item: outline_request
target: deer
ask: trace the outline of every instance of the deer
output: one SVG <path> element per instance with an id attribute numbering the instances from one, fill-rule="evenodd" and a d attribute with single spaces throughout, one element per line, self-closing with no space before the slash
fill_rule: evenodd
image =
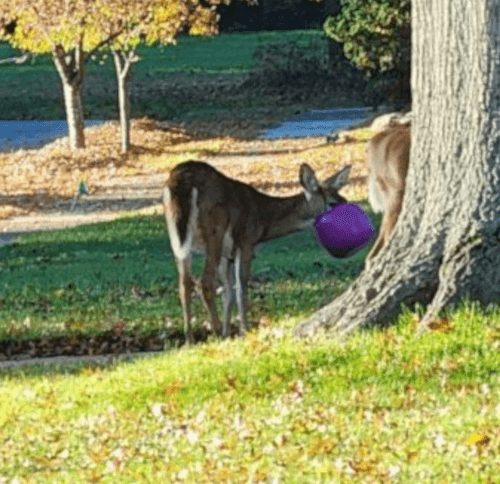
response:
<path id="1" fill-rule="evenodd" d="M 247 287 L 250 275 L 251 264 L 257 245 L 262 243 L 312 226 L 316 216 L 331 207 L 347 201 L 337 192 L 349 182 L 350 165 L 345 167 L 322 183 L 318 181 L 312 168 L 305 163 L 300 166 L 299 181 L 303 189 L 300 194 L 287 197 L 276 197 L 265 194 L 249 185 L 228 177 L 205 162 L 188 161 L 173 167 L 163 192 L 163 202 L 167 229 L 178 272 L 179 291 L 183 314 L 185 337 L 188 344 L 194 343 L 191 325 L 191 305 L 193 290 L 197 290 L 210 317 L 210 323 L 213 333 L 223 337 L 229 336 L 229 326 L 235 295 L 239 316 L 239 333 L 242 337 L 247 330 Z M 192 253 L 204 254 L 204 268 L 200 280 L 195 280 L 191 271 Z M 215 302 L 217 275 L 221 279 L 223 287 L 223 322 L 222 328 Z"/>
<path id="2" fill-rule="evenodd" d="M 411 125 L 393 125 L 374 136 L 367 144 L 366 159 L 369 172 L 368 179 L 368 200 L 374 212 L 384 214 L 378 236 L 366 260 L 369 264 L 375 257 L 387 244 L 401 212 L 410 153 L 411 141 Z"/>

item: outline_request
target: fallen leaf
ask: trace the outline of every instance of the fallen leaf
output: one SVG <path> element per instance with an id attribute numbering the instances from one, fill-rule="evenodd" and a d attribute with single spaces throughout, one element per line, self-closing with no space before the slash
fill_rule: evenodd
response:
<path id="1" fill-rule="evenodd" d="M 163 414 L 164 409 L 164 405 L 160 403 L 154 403 L 156 404 L 152 404 L 150 407 L 151 412 L 155 418 L 160 418 Z"/>
<path id="2" fill-rule="evenodd" d="M 374 463 L 370 461 L 366 461 L 356 462 L 351 461 L 350 463 L 349 461 L 349 466 L 357 473 L 367 473 L 373 470 L 373 469 L 375 465 Z"/>
<path id="3" fill-rule="evenodd" d="M 478 433 L 474 433 L 467 438 L 467 443 L 468 443 L 472 445 L 478 445 L 478 446 L 482 445 L 486 445 L 490 440 L 490 439 L 487 435 Z"/>
<path id="4" fill-rule="evenodd" d="M 448 332 L 452 330 L 453 330 L 453 328 L 450 324 L 448 318 L 442 318 L 438 320 L 435 319 L 431 320 L 428 324 L 429 329 L 439 332 Z"/>

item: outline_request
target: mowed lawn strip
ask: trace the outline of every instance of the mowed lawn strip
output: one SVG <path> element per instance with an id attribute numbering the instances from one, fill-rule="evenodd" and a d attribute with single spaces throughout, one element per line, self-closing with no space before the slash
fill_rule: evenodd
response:
<path id="1" fill-rule="evenodd" d="M 0 248 L 0 339 L 30 340 L 36 337 L 75 334 L 97 335 L 113 328 L 120 323 L 128 333 L 164 333 L 166 328 L 182 330 L 182 315 L 178 293 L 177 276 L 162 214 L 147 216 L 128 216 L 109 222 L 81 226 L 68 230 L 44 232 L 21 237 L 19 242 Z M 273 321 L 300 311 L 314 309 L 342 290 L 360 269 L 364 252 L 346 261 L 335 260 L 322 253 L 310 231 L 304 231 L 266 244 L 257 254 L 253 266 L 253 284 L 250 290 L 250 320 L 256 323 L 264 316 Z M 195 312 L 198 328 L 208 318 L 199 300 L 195 298 Z M 200 276 L 203 266 L 203 257 L 196 257 L 194 263 L 195 272 Z"/>

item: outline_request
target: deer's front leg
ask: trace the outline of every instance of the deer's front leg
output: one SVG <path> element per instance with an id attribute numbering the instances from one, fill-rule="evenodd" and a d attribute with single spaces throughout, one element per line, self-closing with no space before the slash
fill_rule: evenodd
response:
<path id="1" fill-rule="evenodd" d="M 224 314 L 222 334 L 223 338 L 229 336 L 229 328 L 231 316 L 231 311 L 234 304 L 234 262 L 223 256 L 219 266 L 219 273 L 223 283 L 223 304 Z"/>
<path id="2" fill-rule="evenodd" d="M 236 282 L 236 297 L 239 314 L 239 331 L 241 336 L 243 336 L 247 330 L 248 326 L 246 314 L 247 308 L 247 287 L 250 274 L 251 263 L 253 256 L 253 248 L 249 247 L 245 247 L 236 249 L 235 265 L 234 263 Z"/>

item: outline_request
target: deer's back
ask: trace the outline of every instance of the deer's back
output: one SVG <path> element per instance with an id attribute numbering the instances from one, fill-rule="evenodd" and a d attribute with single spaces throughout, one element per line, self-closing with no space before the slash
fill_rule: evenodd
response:
<path id="1" fill-rule="evenodd" d="M 389 128 L 379 133 L 372 138 L 367 145 L 366 155 L 369 172 L 368 186 L 369 190 L 368 194 L 370 203 L 373 209 L 379 212 L 384 211 L 385 200 L 390 192 L 404 192 L 410 153 L 411 141 L 411 126 L 399 126 Z"/>
<path id="2" fill-rule="evenodd" d="M 170 189 L 173 208 L 182 237 L 183 227 L 187 222 L 191 209 L 192 194 L 195 187 L 197 194 L 198 224 L 200 229 L 205 232 L 215 227 L 219 230 L 226 230 L 230 227 L 233 240 L 238 243 L 240 239 L 253 239 L 257 242 L 261 236 L 266 217 L 263 200 L 266 196 L 262 194 L 250 186 L 227 177 L 206 163 L 189 161 L 176 166 L 172 171 L 166 186 Z"/>
<path id="3" fill-rule="evenodd" d="M 410 152 L 411 138 L 411 127 L 406 126 L 400 127 L 390 128 L 375 135 L 370 141 L 367 146 L 367 161 L 371 176 L 383 179 L 386 184 L 390 184 L 396 187 L 402 187 L 404 190 L 404 184 L 408 166 Z"/>

